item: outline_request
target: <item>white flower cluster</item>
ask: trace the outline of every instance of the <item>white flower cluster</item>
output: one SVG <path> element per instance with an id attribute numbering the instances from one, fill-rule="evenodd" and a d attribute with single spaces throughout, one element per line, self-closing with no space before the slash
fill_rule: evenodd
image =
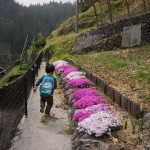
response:
<path id="1" fill-rule="evenodd" d="M 85 72 L 81 72 L 77 71 L 75 72 L 71 72 L 64 78 L 67 80 L 78 79 L 83 78 L 87 78 L 85 76 Z"/>
<path id="2" fill-rule="evenodd" d="M 80 76 L 85 76 L 86 75 L 85 72 L 75 71 L 77 72 L 72 72 L 67 75 L 66 78 L 69 79 L 73 77 Z"/>
<path id="3" fill-rule="evenodd" d="M 105 133 L 109 132 L 111 129 L 111 127 L 115 127 L 122 126 L 122 122 L 120 117 L 119 119 L 119 115 L 118 117 L 117 114 L 112 113 L 112 114 L 105 111 L 101 111 L 99 112 L 98 112 L 89 116 L 89 118 L 87 118 L 82 121 L 78 123 L 78 130 L 80 131 L 84 131 L 89 134 L 92 135 L 90 134 L 95 134 L 96 137 L 101 136 Z"/>
<path id="4" fill-rule="evenodd" d="M 56 67 L 58 67 L 63 65 L 68 64 L 67 62 L 62 60 L 57 60 L 59 61 L 56 61 L 52 64 Z"/>

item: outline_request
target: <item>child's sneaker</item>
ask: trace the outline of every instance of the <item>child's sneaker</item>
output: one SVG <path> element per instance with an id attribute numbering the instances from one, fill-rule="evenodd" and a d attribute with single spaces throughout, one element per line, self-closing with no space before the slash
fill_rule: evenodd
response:
<path id="1" fill-rule="evenodd" d="M 43 113 L 44 113 L 44 110 L 45 106 L 43 105 L 41 105 L 40 112 Z"/>

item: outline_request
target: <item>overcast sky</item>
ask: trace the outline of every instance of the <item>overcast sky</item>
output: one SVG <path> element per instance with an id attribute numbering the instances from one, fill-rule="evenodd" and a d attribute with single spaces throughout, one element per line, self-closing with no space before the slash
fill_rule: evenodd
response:
<path id="1" fill-rule="evenodd" d="M 53 0 L 19 0 L 15 0 L 15 1 L 20 3 L 21 4 L 28 6 L 31 4 L 35 4 L 40 3 L 38 4 L 49 3 L 51 1 L 53 1 Z M 72 2 L 72 3 L 76 0 L 54 0 L 55 1 L 55 2 L 59 2 L 62 1 L 63 3 L 68 2 Z"/>

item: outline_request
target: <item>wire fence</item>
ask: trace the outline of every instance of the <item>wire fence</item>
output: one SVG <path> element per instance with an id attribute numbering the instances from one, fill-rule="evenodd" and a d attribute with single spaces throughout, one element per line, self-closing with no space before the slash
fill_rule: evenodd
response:
<path id="1" fill-rule="evenodd" d="M 38 74 L 38 70 L 40 67 L 40 66 L 42 59 L 42 53 L 40 53 L 40 54 L 36 59 L 32 65 L 31 65 L 26 73 L 23 77 L 19 79 L 11 89 L 5 93 L 5 97 L 1 100 L 0 101 L 0 150 L 5 150 L 9 148 L 11 143 L 10 143 L 16 131 L 18 123 L 19 123 L 21 119 L 24 114 L 27 116 L 27 101 L 29 97 L 31 90 L 34 84 L 36 74 L 37 76 Z"/>

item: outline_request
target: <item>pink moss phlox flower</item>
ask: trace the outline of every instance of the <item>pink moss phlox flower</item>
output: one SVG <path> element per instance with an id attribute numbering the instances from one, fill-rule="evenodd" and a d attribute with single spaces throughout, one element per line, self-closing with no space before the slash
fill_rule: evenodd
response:
<path id="1" fill-rule="evenodd" d="M 116 114 L 114 113 L 110 113 L 105 111 L 101 111 L 96 113 L 95 113 L 89 116 L 89 117 L 78 123 L 78 127 L 77 129 L 81 132 L 83 131 L 91 135 L 91 134 L 95 134 L 96 137 L 102 136 L 105 133 L 110 133 L 112 127 L 117 127 L 122 126 L 122 121 L 120 117 Z"/>
<path id="2" fill-rule="evenodd" d="M 66 68 L 63 74 L 63 77 L 65 77 L 71 72 L 79 71 L 78 70 L 78 69 L 74 67 L 68 67 L 70 68 Z"/>
<path id="3" fill-rule="evenodd" d="M 89 80 L 86 78 L 79 78 L 81 79 L 76 79 L 68 80 L 66 84 L 67 86 L 71 86 L 75 88 L 82 87 L 87 87 L 93 85 L 93 83 Z"/>
<path id="4" fill-rule="evenodd" d="M 86 95 L 95 96 L 93 95 L 98 96 L 99 95 L 96 90 L 95 90 L 91 88 L 82 88 L 84 89 L 79 89 L 74 92 L 71 97 L 73 99 L 77 100 Z"/>
<path id="5" fill-rule="evenodd" d="M 72 67 L 70 65 L 66 64 L 64 65 L 60 65 L 62 66 L 55 67 L 57 73 L 59 70 L 67 70 L 65 69 Z"/>
<path id="6" fill-rule="evenodd" d="M 109 106 L 108 104 L 97 104 L 99 105 L 95 105 L 85 108 L 87 109 L 80 109 L 76 111 L 73 117 L 73 120 L 77 122 L 81 122 L 83 120 L 87 118 L 92 114 L 102 111 L 108 112 L 109 113 L 113 113 L 113 111 Z"/>
<path id="7" fill-rule="evenodd" d="M 75 112 L 74 117 L 73 115 L 73 120 L 77 122 L 80 122 L 86 118 L 87 118 L 92 114 L 91 111 L 85 111 L 84 109 L 80 109 L 82 110 Z"/>
<path id="8" fill-rule="evenodd" d="M 104 104 L 108 104 L 108 101 L 104 99 L 103 99 L 99 96 L 91 96 L 87 95 L 81 98 L 77 101 L 74 103 L 73 107 L 76 108 L 81 109 L 86 108 L 93 105 L 102 104 L 103 103 Z"/>

